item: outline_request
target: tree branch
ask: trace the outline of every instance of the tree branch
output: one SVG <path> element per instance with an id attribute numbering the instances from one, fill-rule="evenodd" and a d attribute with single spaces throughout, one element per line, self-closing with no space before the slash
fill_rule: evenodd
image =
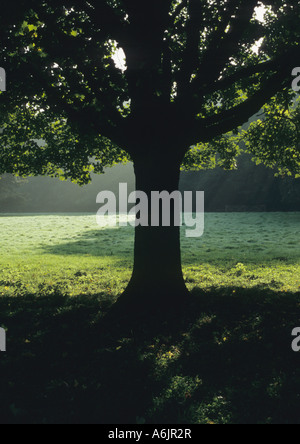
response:
<path id="1" fill-rule="evenodd" d="M 142 109 L 147 114 L 154 107 L 157 102 L 158 98 L 163 92 L 161 89 L 162 84 L 159 72 L 162 66 L 162 59 L 166 45 L 164 39 L 164 34 L 167 28 L 171 0 L 151 0 L 145 9 L 144 3 L 139 0 L 123 0 L 123 3 L 128 13 L 129 26 L 128 31 L 127 40 L 123 47 L 127 61 L 127 69 L 125 74 L 128 82 L 129 92 L 132 102 L 132 111 L 140 115 Z"/>
<path id="2" fill-rule="evenodd" d="M 264 62 L 239 69 L 239 70 L 227 77 L 223 78 L 217 82 L 211 84 L 206 87 L 202 92 L 202 94 L 211 94 L 217 91 L 221 90 L 225 90 L 230 87 L 234 84 L 240 81 L 252 76 L 256 74 L 264 73 L 276 70 L 278 70 L 285 61 L 286 56 L 282 56 L 275 59 Z"/>
<path id="3" fill-rule="evenodd" d="M 197 67 L 199 63 L 199 54 L 200 32 L 200 28 L 202 24 L 203 14 L 203 8 L 201 3 L 197 0 L 189 0 L 188 5 L 188 14 L 189 18 L 186 24 L 186 47 L 184 51 L 182 59 L 182 63 L 177 83 L 178 83 L 177 92 L 178 90 L 178 97 L 185 96 L 188 92 L 190 81 L 192 74 Z"/>
<path id="4" fill-rule="evenodd" d="M 86 13 L 90 18 L 93 24 L 100 28 L 101 31 L 105 31 L 106 35 L 111 35 L 116 41 L 122 45 L 122 43 L 126 38 L 127 32 L 127 28 L 126 23 L 117 13 L 115 9 L 110 6 L 104 1 L 98 1 L 92 0 L 88 2 L 84 0 L 80 0 L 79 5 Z"/>
<path id="5" fill-rule="evenodd" d="M 252 116 L 256 114 L 264 105 L 282 89 L 287 86 L 288 78 L 290 74 L 290 65 L 288 65 L 267 80 L 262 87 L 262 88 L 241 104 L 229 110 L 226 110 L 213 116 L 201 120 L 195 121 L 194 125 L 195 133 L 198 132 L 201 141 L 207 142 L 214 138 L 233 130 L 242 125 Z"/>
<path id="6" fill-rule="evenodd" d="M 222 16 L 221 20 L 217 28 L 214 32 L 212 36 L 207 49 L 207 53 L 209 53 L 214 52 L 220 43 L 223 37 L 224 39 L 225 32 L 230 22 L 231 18 L 235 12 L 241 1 L 242 0 L 229 0 L 227 4 L 227 7 L 221 12 Z"/>
<path id="7" fill-rule="evenodd" d="M 225 22 L 221 28 L 221 31 L 223 38 L 217 33 L 219 42 L 215 41 L 215 36 L 213 39 L 213 44 L 209 46 L 203 59 L 197 75 L 197 79 L 194 83 L 198 85 L 198 86 L 207 84 L 218 79 L 221 73 L 230 57 L 236 53 L 238 46 L 243 35 L 248 26 L 253 14 L 254 10 L 258 3 L 258 0 L 249 0 L 245 1 L 243 0 L 239 8 L 236 17 L 231 21 L 229 33 L 224 34 L 223 30 Z M 235 5 L 234 0 L 231 5 L 231 6 Z"/>
<path id="8" fill-rule="evenodd" d="M 181 3 L 178 4 L 173 13 L 170 17 L 169 21 L 169 25 L 168 28 L 173 28 L 176 19 L 187 5 L 188 5 L 188 0 L 182 0 Z"/>

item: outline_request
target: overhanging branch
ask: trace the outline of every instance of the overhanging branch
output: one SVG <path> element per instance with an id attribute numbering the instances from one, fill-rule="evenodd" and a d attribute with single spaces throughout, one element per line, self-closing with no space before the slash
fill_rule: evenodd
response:
<path id="1" fill-rule="evenodd" d="M 258 3 L 258 0 L 248 0 L 246 1 L 242 1 L 235 18 L 228 22 L 230 26 L 229 32 L 224 33 L 224 23 L 220 26 L 216 32 L 218 37 L 218 41 L 215 40 L 215 35 L 213 36 L 212 41 L 205 54 L 197 74 L 197 77 L 194 83 L 197 87 L 201 87 L 203 85 L 217 80 L 225 67 L 230 57 L 235 54 L 245 31 L 246 30 L 253 15 L 254 10 Z M 231 4 L 235 6 L 235 1 Z"/>
<path id="2" fill-rule="evenodd" d="M 254 115 L 273 97 L 282 89 L 287 86 L 287 70 L 286 69 L 277 73 L 268 79 L 262 88 L 241 104 L 229 110 L 224 111 L 208 118 L 196 121 L 194 125 L 196 130 L 199 134 L 201 141 L 208 142 L 214 138 L 229 132 L 244 124 L 248 119 Z"/>
<path id="3" fill-rule="evenodd" d="M 200 33 L 200 29 L 202 24 L 203 14 L 203 8 L 202 4 L 197 1 L 199 0 L 189 0 L 187 8 L 188 8 L 188 14 L 189 18 L 186 24 L 186 47 L 183 53 L 182 62 L 180 72 L 178 76 L 177 84 L 178 96 L 184 95 L 188 94 L 189 85 L 191 76 L 197 67 L 199 62 L 199 53 Z"/>
<path id="4" fill-rule="evenodd" d="M 218 81 L 206 86 L 201 92 L 201 94 L 211 94 L 217 91 L 221 90 L 225 90 L 235 84 L 241 81 L 257 74 L 261 74 L 278 70 L 284 61 L 285 63 L 286 55 L 270 60 L 258 64 L 245 67 L 242 68 L 227 77 L 222 78 Z"/>

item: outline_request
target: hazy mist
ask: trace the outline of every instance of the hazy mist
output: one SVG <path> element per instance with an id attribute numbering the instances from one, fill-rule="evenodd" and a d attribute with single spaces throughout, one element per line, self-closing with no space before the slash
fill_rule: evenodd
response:
<path id="1" fill-rule="evenodd" d="M 273 171 L 260 166 L 256 166 L 246 155 L 240 158 L 238 170 L 227 172 L 220 169 L 206 171 L 182 173 L 180 187 L 182 191 L 205 191 L 206 211 L 210 212 L 217 211 L 300 211 L 300 180 L 285 178 L 275 178 Z M 30 178 L 23 180 L 16 180 L 10 176 L 5 176 L 4 180 L 0 180 L 0 212 L 24 213 L 43 212 L 92 212 L 96 213 L 99 207 L 96 203 L 96 198 L 99 192 L 106 190 L 112 191 L 118 196 L 119 183 L 127 183 L 129 193 L 135 190 L 135 181 L 133 167 L 130 163 L 107 169 L 105 174 L 94 176 L 90 185 L 81 187 L 68 181 L 63 182 L 58 179 L 43 177 Z"/>

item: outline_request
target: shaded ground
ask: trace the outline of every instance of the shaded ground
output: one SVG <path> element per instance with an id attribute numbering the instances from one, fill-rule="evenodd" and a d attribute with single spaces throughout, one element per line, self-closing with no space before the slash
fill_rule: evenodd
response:
<path id="1" fill-rule="evenodd" d="M 70 298 L 58 290 L 49 296 L 24 295 L 20 297 L 1 297 L 0 302 L 1 321 L 8 330 L 8 353 L 0 354 L 1 390 L 0 423 L 176 423 L 180 424 L 199 423 L 299 423 L 300 373 L 300 355 L 291 351 L 291 332 L 299 320 L 299 294 L 280 294 L 270 290 L 229 288 L 223 290 L 211 289 L 205 292 L 195 289 L 189 307 L 179 320 L 161 325 L 160 321 L 154 319 L 133 326 L 126 332 L 117 325 L 103 326 L 102 319 L 111 302 L 105 295 L 87 295 Z"/>

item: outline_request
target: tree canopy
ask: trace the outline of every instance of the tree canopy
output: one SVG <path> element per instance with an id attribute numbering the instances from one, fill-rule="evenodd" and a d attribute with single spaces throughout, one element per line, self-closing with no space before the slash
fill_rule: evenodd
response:
<path id="1" fill-rule="evenodd" d="M 33 0 L 21 1 L 10 0 L 0 19 L 0 63 L 7 71 L 7 91 L 0 94 L 0 171 L 24 175 L 41 174 L 56 175 L 87 183 L 92 171 L 102 172 L 104 167 L 139 156 L 155 156 L 159 164 L 162 155 L 166 160 L 175 156 L 184 159 L 182 167 L 198 169 L 220 165 L 226 168 L 233 168 L 242 141 L 257 161 L 277 169 L 280 174 L 300 174 L 299 127 L 299 101 L 292 87 L 292 70 L 300 63 L 300 6 L 298 1 L 218 0 L 153 0 L 147 3 L 135 0 Z M 238 129 L 261 109 L 264 113 L 245 130 Z M 116 63 L 116 56 L 125 53 L 125 66 Z"/>

